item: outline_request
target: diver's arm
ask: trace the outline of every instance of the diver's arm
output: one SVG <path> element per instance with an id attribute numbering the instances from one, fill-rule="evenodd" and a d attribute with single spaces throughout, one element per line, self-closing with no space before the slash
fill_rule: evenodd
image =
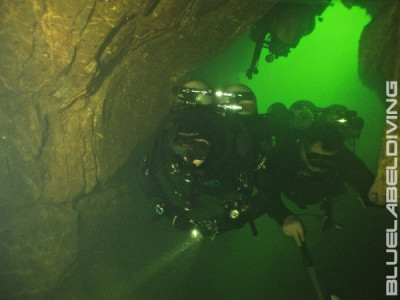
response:
<path id="1" fill-rule="evenodd" d="M 193 222 L 189 214 L 183 209 L 174 205 L 163 190 L 160 184 L 156 175 L 157 171 L 159 171 L 159 168 L 155 168 L 151 169 L 145 169 L 142 175 L 139 179 L 139 182 L 144 193 L 153 203 L 155 211 L 158 215 L 163 215 L 169 218 L 173 226 L 180 229 L 185 229 L 189 227 L 193 226 Z"/>
<path id="2" fill-rule="evenodd" d="M 257 187 L 259 193 L 258 197 L 262 197 L 265 202 L 266 207 L 266 211 L 269 216 L 276 220 L 278 224 L 282 225 L 286 217 L 294 214 L 285 206 L 285 205 L 281 198 L 281 191 L 279 187 L 279 184 L 275 182 L 273 174 L 268 167 L 264 170 L 260 170 L 256 175 L 256 179 Z"/>
<path id="3" fill-rule="evenodd" d="M 138 177 L 138 181 L 142 190 L 147 197 L 152 201 L 155 206 L 159 204 L 165 207 L 169 204 L 168 198 L 160 184 L 156 175 L 159 170 L 161 166 L 154 167 L 154 162 L 147 162 L 147 166 L 142 169 L 141 173 Z"/>
<path id="4" fill-rule="evenodd" d="M 346 182 L 359 193 L 360 196 L 364 203 L 364 204 L 369 205 L 373 202 L 369 194 L 371 188 L 374 182 L 375 176 L 368 168 L 361 159 L 348 149 L 346 147 L 343 151 L 343 158 L 342 169 L 343 167 L 342 173 Z"/>
<path id="5" fill-rule="evenodd" d="M 167 207 L 171 206 L 172 204 L 168 198 L 161 185 L 157 176 L 157 175 L 161 170 L 167 163 L 166 150 L 167 144 L 160 130 L 154 139 L 153 142 L 148 151 L 144 163 L 140 168 L 139 175 L 138 173 L 137 179 L 142 190 L 148 199 L 152 201 L 155 208 L 160 210 L 156 212 L 161 214 L 166 212 Z"/>
<path id="6" fill-rule="evenodd" d="M 305 233 L 304 228 L 301 222 L 285 205 L 281 198 L 281 190 L 278 183 L 275 178 L 272 165 L 267 166 L 265 170 L 259 171 L 257 175 L 257 187 L 260 191 L 258 196 L 264 198 L 267 214 L 278 222 L 282 227 L 283 232 L 288 236 L 294 238 L 298 246 L 300 247 L 305 240 Z"/>
<path id="7" fill-rule="evenodd" d="M 286 235 L 295 239 L 298 246 L 301 246 L 305 239 L 305 233 L 304 228 L 301 222 L 285 205 L 282 200 L 280 196 L 280 192 L 271 190 L 267 191 L 261 188 L 263 195 L 259 195 L 259 197 L 263 197 L 266 205 L 266 210 L 269 216 L 276 220 L 278 224 L 282 225 L 282 230 Z"/>
<path id="8" fill-rule="evenodd" d="M 276 220 L 278 224 L 283 225 L 285 220 L 288 216 L 294 215 L 285 205 L 282 200 L 280 196 L 279 197 L 275 197 L 273 198 L 275 199 L 267 200 L 267 212 L 269 216 Z"/>

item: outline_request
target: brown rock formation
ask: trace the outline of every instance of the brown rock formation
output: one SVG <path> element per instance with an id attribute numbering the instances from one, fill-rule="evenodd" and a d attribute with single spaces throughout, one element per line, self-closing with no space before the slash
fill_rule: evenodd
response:
<path id="1" fill-rule="evenodd" d="M 74 259 L 76 252 L 76 204 L 80 197 L 92 191 L 95 186 L 100 186 L 113 176 L 118 168 L 124 164 L 134 148 L 149 135 L 170 104 L 169 97 L 171 86 L 182 81 L 187 72 L 229 47 L 247 28 L 272 7 L 273 2 L 232 0 L 216 1 L 142 1 L 95 1 L 57 1 L 35 0 L 18 2 L 7 0 L 0 3 L 0 137 L 0 203 L 1 289 L 2 296 L 39 295 L 54 288 L 61 273 Z M 28 242 L 36 250 L 29 255 L 22 250 Z M 11 262 L 19 256 L 25 263 Z M 28 228 L 34 232 L 27 241 Z M 37 270 L 32 265 L 42 265 Z M 53 247 L 54 243 L 63 247 Z"/>
<path id="2" fill-rule="evenodd" d="M 374 19 L 365 27 L 360 40 L 359 61 L 359 71 L 360 77 L 366 85 L 376 90 L 379 97 L 386 103 L 386 85 L 385 81 L 395 81 L 400 82 L 400 21 L 398 17 L 400 13 L 400 2 L 392 0 L 376 1 L 362 0 L 356 1 L 358 5 L 366 7 Z M 382 149 L 380 157 L 378 173 L 377 179 L 375 183 L 375 188 L 380 196 L 380 202 L 385 204 L 386 198 L 386 166 L 394 166 L 394 158 L 386 156 L 386 138 L 382 142 Z M 400 127 L 400 118 L 392 121 Z M 400 103 L 394 109 L 399 112 Z M 399 134 L 399 128 L 391 134 Z M 392 127 L 387 126 L 387 130 Z M 400 96 L 396 98 L 399 100 Z"/>

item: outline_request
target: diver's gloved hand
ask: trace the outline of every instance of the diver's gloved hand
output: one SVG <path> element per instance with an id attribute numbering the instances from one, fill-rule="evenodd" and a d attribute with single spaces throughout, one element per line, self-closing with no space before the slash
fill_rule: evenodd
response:
<path id="1" fill-rule="evenodd" d="M 219 233 L 216 219 L 208 219 L 204 220 L 198 221 L 196 225 L 200 232 L 202 236 L 209 236 L 212 238 L 214 238 Z"/>
<path id="2" fill-rule="evenodd" d="M 171 207 L 168 211 L 169 218 L 171 219 L 172 223 L 173 226 L 177 228 L 182 230 L 190 228 L 194 226 L 194 223 L 189 214 L 183 209 L 176 207 Z"/>
<path id="3" fill-rule="evenodd" d="M 168 217 L 171 221 L 173 226 L 179 229 L 186 229 L 192 227 L 194 223 L 187 211 L 181 208 L 174 206 L 170 201 L 155 197 L 153 201 L 155 205 L 155 210 L 158 215 L 164 215 Z"/>

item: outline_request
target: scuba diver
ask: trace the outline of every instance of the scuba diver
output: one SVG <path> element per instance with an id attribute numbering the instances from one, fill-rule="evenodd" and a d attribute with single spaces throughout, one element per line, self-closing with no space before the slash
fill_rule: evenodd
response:
<path id="1" fill-rule="evenodd" d="M 174 227 L 181 229 L 198 228 L 202 235 L 214 237 L 228 230 L 242 227 L 249 222 L 254 235 L 257 231 L 251 221 L 265 212 L 265 203 L 251 198 L 255 180 L 255 172 L 260 155 L 258 146 L 253 140 L 245 122 L 242 122 L 243 117 L 256 111 L 256 98 L 251 90 L 243 91 L 244 86 L 237 86 L 221 92 L 218 104 L 213 103 L 215 92 L 201 82 L 195 81 L 173 89 L 178 96 L 178 102 L 157 129 L 154 140 L 147 155 L 143 172 L 139 179 L 143 190 L 153 203 L 156 214 L 168 217 Z"/>
<path id="2" fill-rule="evenodd" d="M 357 116 L 357 112 L 349 109 L 343 105 L 332 105 L 325 108 L 316 107 L 310 100 L 297 100 L 287 109 L 283 103 L 278 102 L 271 104 L 266 113 L 266 116 L 269 121 L 269 126 L 276 139 L 276 143 L 285 147 L 290 146 L 316 121 L 321 121 L 334 124 L 342 134 L 346 144 L 354 153 L 356 140 L 360 137 L 364 125 L 364 121 L 361 117 Z"/>
<path id="3" fill-rule="evenodd" d="M 275 145 L 267 155 L 266 167 L 259 172 L 257 178 L 257 186 L 259 193 L 256 197 L 264 198 L 268 205 L 267 213 L 281 225 L 285 234 L 294 238 L 300 247 L 305 238 L 303 225 L 294 213 L 287 208 L 281 198 L 281 193 L 301 208 L 311 204 L 321 203 L 321 209 L 325 211 L 324 228 L 335 225 L 331 219 L 331 207 L 333 198 L 344 191 L 344 183 L 347 183 L 356 190 L 365 204 L 372 204 L 375 200 L 370 190 L 374 181 L 374 175 L 357 156 L 344 145 L 344 135 L 335 124 L 320 120 L 314 122 L 300 135 L 298 140 L 292 140 L 292 147 Z"/>
<path id="4" fill-rule="evenodd" d="M 287 57 L 291 48 L 295 48 L 298 44 L 301 38 L 311 33 L 315 27 L 315 20 L 316 16 L 320 16 L 326 8 L 330 4 L 331 0 L 322 0 L 321 3 L 315 3 L 311 4 L 303 3 L 281 3 L 277 4 L 252 27 L 250 35 L 256 45 L 254 51 L 252 61 L 250 67 L 247 71 L 246 75 L 248 79 L 252 79 L 253 74 L 258 74 L 257 68 L 260 55 L 263 48 L 267 48 L 270 54 L 265 57 L 267 62 L 271 62 L 275 59 L 282 56 Z"/>

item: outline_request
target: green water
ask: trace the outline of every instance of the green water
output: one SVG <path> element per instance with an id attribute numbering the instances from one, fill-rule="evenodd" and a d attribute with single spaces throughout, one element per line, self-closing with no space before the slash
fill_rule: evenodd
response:
<path id="1" fill-rule="evenodd" d="M 383 101 L 379 99 L 378 95 L 362 84 L 358 77 L 358 43 L 363 27 L 371 21 L 364 8 L 354 7 L 350 10 L 345 7 L 338 1 L 334 1 L 335 6 L 327 8 L 323 15 L 323 21 L 317 23 L 314 31 L 309 35 L 304 37 L 286 59 L 281 57 L 269 64 L 264 59 L 268 52 L 267 48 L 262 51 L 259 63 L 259 73 L 250 80 L 245 75 L 252 57 L 254 45 L 247 33 L 229 50 L 193 72 L 191 78 L 203 81 L 214 88 L 221 89 L 231 84 L 241 83 L 249 86 L 257 96 L 259 113 L 265 113 L 270 104 L 277 102 L 282 102 L 288 107 L 297 100 L 306 99 L 312 101 L 317 107 L 326 107 L 333 104 L 342 104 L 353 110 L 357 110 L 359 115 L 365 120 L 365 126 L 361 137 L 357 144 L 357 154 L 362 157 L 372 169 L 376 168 L 377 153 L 379 153 L 385 115 Z"/>
<path id="2" fill-rule="evenodd" d="M 190 233 L 174 230 L 165 218 L 151 221 L 154 209 L 138 188 L 129 165 L 120 172 L 112 189 L 119 197 L 112 217 L 105 216 L 101 227 L 91 228 L 90 224 L 91 216 L 82 216 L 80 252 L 78 267 L 71 279 L 62 285 L 53 298 L 58 299 L 275 299 L 315 299 L 314 290 L 307 272 L 304 267 L 299 250 L 292 239 L 286 237 L 276 223 L 265 215 L 255 222 L 259 232 L 258 237 L 253 237 L 249 228 L 229 232 L 212 241 L 204 239 L 197 240 L 190 238 Z M 246 34 L 229 50 L 193 72 L 191 79 L 201 80 L 218 89 L 234 83 L 243 83 L 252 88 L 258 99 L 259 111 L 263 113 L 272 102 L 281 101 L 288 106 L 296 100 L 307 99 L 322 107 L 334 104 L 344 104 L 350 109 L 357 110 L 366 122 L 361 138 L 357 143 L 357 153 L 372 170 L 376 169 L 384 122 L 384 108 L 377 95 L 364 86 L 358 79 L 357 70 L 358 40 L 363 27 L 371 20 L 362 9 L 347 9 L 338 3 L 333 7 L 328 9 L 312 34 L 304 38 L 288 58 L 280 58 L 271 64 L 264 63 L 265 51 L 261 54 L 259 73 L 249 80 L 244 76 L 251 60 L 254 45 Z M 344 230 L 322 232 L 320 223 L 313 217 L 302 217 L 307 233 L 307 241 L 321 286 L 326 291 L 336 293 L 344 299 L 383 299 L 385 288 L 385 230 L 389 223 L 387 212 L 382 209 L 363 209 L 354 192 L 350 191 L 338 200 L 334 212 L 335 221 L 344 224 Z M 309 208 L 305 212 L 318 212 L 318 206 Z"/>

